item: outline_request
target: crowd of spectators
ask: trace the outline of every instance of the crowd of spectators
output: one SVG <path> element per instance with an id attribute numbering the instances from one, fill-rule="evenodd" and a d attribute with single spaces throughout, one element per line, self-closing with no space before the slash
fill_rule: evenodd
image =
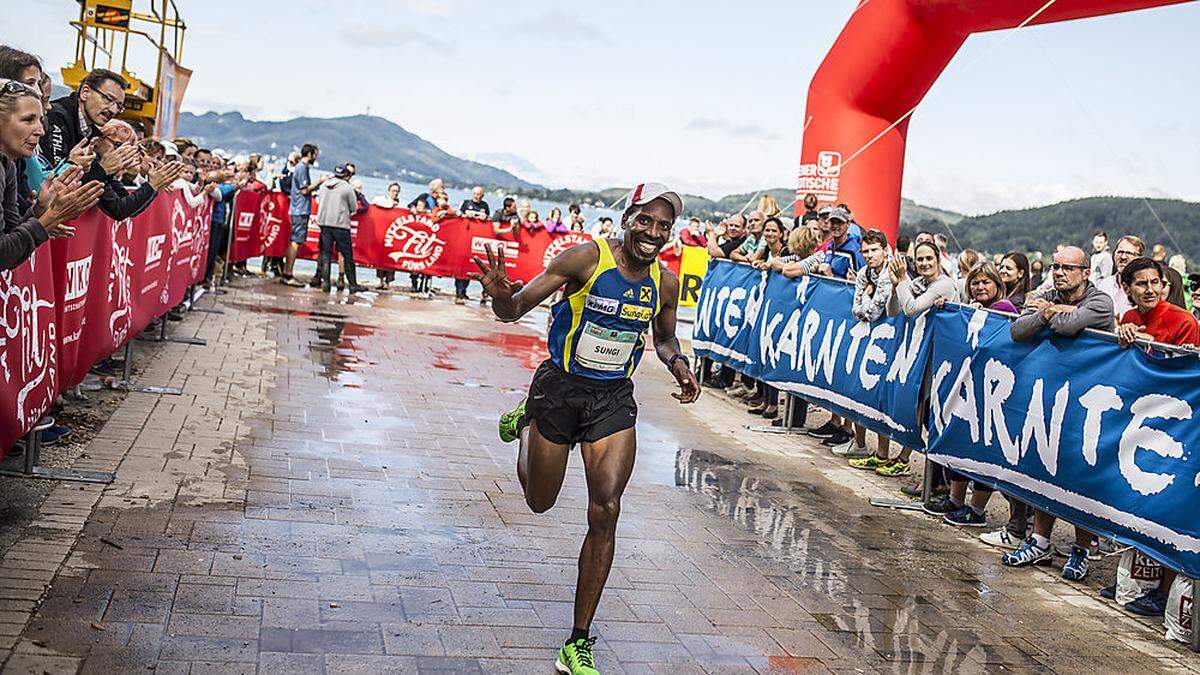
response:
<path id="1" fill-rule="evenodd" d="M 206 287 L 221 270 L 229 229 L 232 196 L 238 189 L 267 190 L 258 176 L 263 164 L 260 156 L 225 157 L 183 138 L 166 140 L 147 137 L 142 127 L 118 118 L 125 109 L 127 82 L 120 74 L 98 67 L 87 74 L 70 94 L 51 101 L 50 79 L 37 56 L 8 46 L 0 47 L 0 271 L 19 267 L 50 239 L 72 237 L 76 232 L 68 222 L 94 208 L 116 220 L 131 218 L 146 210 L 160 195 L 179 190 L 193 206 L 207 199 L 213 202 L 213 225 L 204 280 Z M 71 431 L 49 418 L 39 421 L 41 443 L 53 446 Z M 101 374 L 112 374 L 115 364 L 107 358 L 93 368 Z M 181 320 L 181 307 L 168 312 L 166 319 Z M 244 267 L 230 270 L 230 274 L 246 274 Z"/>
<path id="2" fill-rule="evenodd" d="M 1145 242 L 1133 235 L 1120 236 L 1111 250 L 1106 232 L 1095 232 L 1090 255 L 1078 246 L 1061 245 L 1052 256 L 1047 276 L 1041 261 L 1020 250 L 987 256 L 970 249 L 950 255 L 944 237 L 925 231 L 892 243 L 882 231 L 858 226 L 847 204 L 819 205 L 811 194 L 804 199 L 805 212 L 793 219 L 790 232 L 769 202 L 701 230 L 699 221 L 689 222 L 679 237 L 690 243 L 704 241 L 710 255 L 780 272 L 792 278 L 813 274 L 854 282 L 853 316 L 868 323 L 899 315 L 915 316 L 953 302 L 1012 316 L 1011 336 L 1014 341 L 1040 341 L 1050 335 L 1076 336 L 1088 328 L 1117 334 L 1117 342 L 1124 348 L 1149 348 L 1148 343 L 1196 348 L 1200 343 L 1200 275 L 1186 275 L 1185 259 L 1177 254 L 1167 265 L 1165 247 L 1156 244 L 1147 258 Z M 1083 580 L 1102 549 L 1112 552 L 1115 545 L 1076 525 L 1073 545 L 1058 551 L 1049 540 L 1056 518 L 1007 495 L 1010 517 L 1004 526 L 980 534 L 981 541 L 1006 551 L 999 559 L 1004 566 L 1020 567 L 1050 563 L 1055 552 L 1066 557 L 1060 576 L 1071 581 Z M 911 447 L 891 456 L 891 441 L 881 434 L 869 450 L 866 429 L 833 413 L 824 423 L 804 429 L 852 467 L 887 477 L 910 476 Z M 934 466 L 932 488 L 921 508 L 953 526 L 987 528 L 986 507 L 994 490 L 946 467 Z M 779 392 L 766 383 L 744 377 L 722 365 L 717 372 L 706 373 L 705 384 L 748 406 L 748 414 L 770 418 L 774 426 L 781 426 Z M 1152 585 L 1123 596 L 1115 583 L 1100 594 L 1118 601 L 1129 613 L 1162 617 L 1176 572 L 1163 567 Z M 1142 568 L 1159 564 L 1133 550 L 1125 550 L 1122 566 L 1136 555 Z M 920 481 L 902 488 L 911 497 L 926 494 Z"/>

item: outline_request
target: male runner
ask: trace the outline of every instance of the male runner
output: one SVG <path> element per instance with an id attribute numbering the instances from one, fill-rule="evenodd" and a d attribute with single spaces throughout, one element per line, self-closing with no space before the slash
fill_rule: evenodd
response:
<path id="1" fill-rule="evenodd" d="M 521 438 L 516 470 L 528 504 L 534 512 L 542 513 L 553 507 L 564 480 L 570 450 L 576 442 L 581 446 L 588 491 L 588 531 L 580 553 L 572 635 L 558 653 L 557 671 L 574 675 L 597 675 L 589 630 L 612 563 L 621 496 L 633 470 L 636 451 L 636 409 L 631 378 L 644 350 L 644 332 L 652 325 L 655 350 L 682 388 L 680 393 L 671 395 L 684 404 L 695 402 L 701 391 L 675 335 L 679 282 L 675 275 L 661 266 L 656 257 L 669 239 L 683 205 L 680 195 L 657 183 L 638 184 L 627 200 L 621 223 L 625 236 L 574 246 L 553 259 L 545 271 L 526 286 L 508 279 L 503 250 L 486 249 L 489 262 L 475 261 L 482 273 L 472 275 L 493 298 L 493 311 L 500 320 L 515 321 L 565 285 L 563 299 L 553 305 L 548 344 L 551 357 L 537 368 L 526 400 L 500 420 L 500 436 L 507 442 Z"/>

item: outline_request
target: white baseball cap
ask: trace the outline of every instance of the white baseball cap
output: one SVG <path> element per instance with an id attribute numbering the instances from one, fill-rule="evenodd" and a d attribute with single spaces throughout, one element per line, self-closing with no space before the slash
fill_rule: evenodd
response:
<path id="1" fill-rule="evenodd" d="M 625 202 L 625 210 L 628 210 L 634 206 L 643 205 L 655 199 L 662 198 L 668 201 L 674 210 L 674 216 L 679 217 L 683 210 L 683 201 L 679 194 L 660 183 L 648 182 L 636 185 L 630 193 Z"/>

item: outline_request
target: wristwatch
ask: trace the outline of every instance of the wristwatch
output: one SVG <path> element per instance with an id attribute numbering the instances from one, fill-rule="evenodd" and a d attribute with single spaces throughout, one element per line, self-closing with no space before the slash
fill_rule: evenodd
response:
<path id="1" fill-rule="evenodd" d="M 675 362 L 682 359 L 690 372 L 690 362 L 684 354 L 680 353 L 676 353 L 676 354 L 669 358 L 667 365 L 669 370 L 673 370 Z"/>

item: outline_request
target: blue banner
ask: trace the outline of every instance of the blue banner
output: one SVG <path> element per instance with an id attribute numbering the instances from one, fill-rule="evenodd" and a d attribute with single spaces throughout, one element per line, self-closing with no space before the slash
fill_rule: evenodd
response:
<path id="1" fill-rule="evenodd" d="M 1194 355 L 1171 357 L 1150 355 L 1140 348 L 1122 349 L 1109 338 L 1086 334 L 1073 339 L 1049 335 L 1030 343 L 1014 343 L 1009 335 L 1010 319 L 983 311 L 947 305 L 947 310 L 931 313 L 932 346 L 928 456 L 1093 532 L 1131 544 L 1192 578 L 1200 575 L 1200 426 L 1193 419 L 1193 403 L 1200 400 L 1200 361 Z"/>
<path id="2" fill-rule="evenodd" d="M 850 312 L 854 293 L 853 286 L 839 281 L 806 276 L 796 280 L 722 260 L 712 261 L 701 291 L 692 343 L 697 355 L 709 357 L 780 389 L 794 394 L 851 419 L 906 446 L 920 449 L 924 445 L 917 413 L 922 381 L 929 356 L 930 338 L 925 316 L 885 318 L 873 323 L 858 322 Z"/>

